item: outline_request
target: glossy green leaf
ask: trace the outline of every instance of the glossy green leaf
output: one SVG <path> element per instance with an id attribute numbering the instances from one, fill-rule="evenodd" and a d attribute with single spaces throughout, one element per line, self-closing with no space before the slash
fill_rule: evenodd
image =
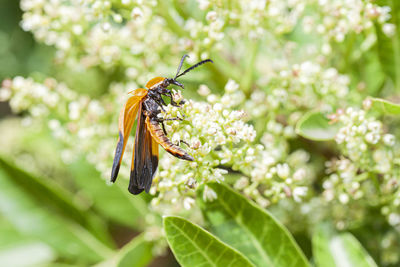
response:
<path id="1" fill-rule="evenodd" d="M 372 258 L 365 250 L 356 238 L 349 233 L 338 234 L 336 235 L 328 228 L 324 227 L 320 227 L 313 237 L 312 242 L 314 260 L 317 267 L 350 267 L 354 266 L 361 267 L 378 267 Z"/>
<path id="2" fill-rule="evenodd" d="M 60 215 L 70 220 L 72 220 L 86 228 L 93 234 L 107 245 L 112 246 L 113 244 L 111 238 L 107 233 L 107 228 L 99 218 L 83 207 L 72 201 L 73 195 L 59 186 L 49 179 L 41 179 L 24 171 L 0 156 L 0 166 L 14 184 L 43 206 Z"/>
<path id="3" fill-rule="evenodd" d="M 258 266 L 309 266 L 308 261 L 287 229 L 268 212 L 226 186 L 218 183 L 211 183 L 207 185 L 217 193 L 217 199 L 206 202 L 200 197 L 198 198 L 205 217 L 211 227 L 212 232 L 220 238 L 224 242 L 230 245 L 238 250 L 248 257 L 252 262 Z"/>
<path id="4" fill-rule="evenodd" d="M 371 99 L 371 110 L 378 112 L 384 115 L 399 115 L 400 113 L 400 105 L 398 104 L 396 104 L 386 100 L 378 98 L 369 98 L 370 101 Z"/>
<path id="5" fill-rule="evenodd" d="M 73 220 L 69 220 L 50 210 L 44 205 L 47 203 L 40 203 L 17 184 L 13 182 L 11 177 L 2 169 L 0 169 L 0 215 L 14 226 L 16 230 L 25 236 L 35 239 L 47 244 L 61 257 L 84 263 L 96 262 L 109 256 L 112 252 L 90 233 L 84 228 Z"/>
<path id="6" fill-rule="evenodd" d="M 239 266 L 243 267 L 250 266 L 255 266 L 239 252 L 222 242 L 214 236 L 200 227 L 184 219 L 177 217 L 170 216 L 168 217 L 164 217 L 164 229 L 166 233 L 167 240 L 173 253 L 180 264 L 185 267 L 200 266 L 219 266 L 223 267 L 234 266 Z"/>
<path id="7" fill-rule="evenodd" d="M 391 15 L 390 23 L 396 24 L 396 29 L 393 36 L 390 37 L 383 33 L 381 24 L 376 24 L 376 29 L 378 40 L 377 44 L 378 48 L 378 52 L 380 60 L 382 67 L 385 72 L 391 79 L 396 85 L 398 91 L 400 88 L 400 37 L 399 30 L 400 24 L 400 1 L 396 0 L 378 0 L 377 3 L 382 6 L 389 6 L 391 9 L 390 15 Z"/>
<path id="8" fill-rule="evenodd" d="M 319 112 L 309 112 L 302 117 L 298 122 L 296 126 L 296 133 L 301 136 L 308 139 L 316 141 L 325 141 L 332 140 L 335 136 L 340 128 L 340 124 L 336 123 L 331 123 L 326 116 Z"/>

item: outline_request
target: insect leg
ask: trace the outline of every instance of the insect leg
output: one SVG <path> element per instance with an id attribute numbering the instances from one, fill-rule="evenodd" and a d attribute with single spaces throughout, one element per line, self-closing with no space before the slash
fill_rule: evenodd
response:
<path id="1" fill-rule="evenodd" d="M 165 127 L 164 123 L 165 122 L 161 121 L 162 129 L 165 136 L 167 136 L 168 135 L 166 130 Z"/>
<path id="2" fill-rule="evenodd" d="M 166 135 L 167 137 L 168 134 L 165 128 L 164 120 L 165 121 L 179 120 L 183 120 L 181 118 L 177 117 L 173 118 L 169 118 L 165 119 L 161 118 L 155 118 L 155 120 L 159 123 L 161 123 L 162 128 L 164 135 Z"/>
<path id="3" fill-rule="evenodd" d="M 161 119 L 164 121 L 171 121 L 178 120 L 182 121 L 183 119 L 178 117 L 175 117 L 171 118 Z"/>
<path id="4" fill-rule="evenodd" d="M 186 145 L 190 148 L 190 146 L 186 141 L 182 140 L 180 140 L 180 143 L 184 143 Z"/>
<path id="5" fill-rule="evenodd" d="M 170 90 L 168 93 L 169 98 L 170 96 L 171 101 L 171 105 L 178 107 L 179 107 L 181 106 L 177 104 L 173 99 L 172 93 Z"/>
<path id="6" fill-rule="evenodd" d="M 173 121 L 178 120 L 182 121 L 183 119 L 178 117 L 174 117 L 172 118 L 155 118 L 156 121 L 160 123 L 163 123 L 165 121 Z"/>
<path id="7" fill-rule="evenodd" d="M 180 140 L 174 145 L 179 146 L 180 144 L 181 143 L 182 143 L 189 147 L 190 149 L 190 145 L 185 141 L 181 139 L 182 140 Z"/>

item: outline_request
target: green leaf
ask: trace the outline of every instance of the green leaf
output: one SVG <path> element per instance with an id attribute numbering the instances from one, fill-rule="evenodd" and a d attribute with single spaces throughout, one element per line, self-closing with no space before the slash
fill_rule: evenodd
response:
<path id="1" fill-rule="evenodd" d="M 329 119 L 326 116 L 319 112 L 308 112 L 299 120 L 296 126 L 296 133 L 304 138 L 316 141 L 328 141 L 333 139 L 337 133 L 341 126 L 339 123 L 330 123 Z"/>
<path id="2" fill-rule="evenodd" d="M 16 245 L 0 250 L 0 263 L 4 266 L 11 266 L 15 267 L 20 266 L 41 266 L 54 260 L 55 259 L 55 255 L 52 249 L 48 246 L 42 243 L 37 242 L 33 243 L 25 243 Z"/>
<path id="3" fill-rule="evenodd" d="M 284 226 L 280 223 L 269 213 L 226 186 L 218 183 L 209 183 L 208 186 L 217 193 L 217 199 L 211 202 L 206 202 L 200 197 L 198 198 L 205 217 L 211 227 L 212 232 L 218 236 L 224 242 L 237 249 L 249 258 L 252 262 L 258 266 L 308 266 L 307 260 L 290 234 Z"/>
<path id="4" fill-rule="evenodd" d="M 72 201 L 73 197 L 69 192 L 65 190 L 49 179 L 41 179 L 22 170 L 0 156 L 0 168 L 4 171 L 14 184 L 42 205 L 48 208 L 69 220 L 72 220 L 86 228 L 90 231 L 106 244 L 113 247 L 113 243 L 111 238 L 108 234 L 106 227 L 100 219 L 92 213 L 76 203 Z"/>
<path id="5" fill-rule="evenodd" d="M 7 249 L 9 246 L 18 245 L 22 243 L 33 243 L 37 241 L 31 238 L 25 236 L 18 232 L 12 224 L 4 219 L 4 218 L 0 217 L 0 251 L 4 249 Z"/>
<path id="6" fill-rule="evenodd" d="M 396 104 L 386 100 L 378 98 L 369 98 L 367 99 L 371 101 L 371 110 L 375 111 L 384 115 L 399 115 L 400 113 L 400 105 L 398 104 Z"/>
<path id="7" fill-rule="evenodd" d="M 79 161 L 72 164 L 69 169 L 73 175 L 74 181 L 85 196 L 90 199 L 94 206 L 94 209 L 104 215 L 108 218 L 129 227 L 138 227 L 149 212 L 147 203 L 145 201 L 141 196 L 134 196 L 127 191 L 127 183 L 124 183 L 124 179 L 119 178 L 118 182 L 110 186 L 103 180 L 97 170 L 83 159 L 80 159 Z"/>
<path id="8" fill-rule="evenodd" d="M 0 168 L 0 215 L 12 224 L 16 230 L 25 236 L 30 237 L 45 243 L 49 246 L 62 257 L 69 259 L 75 262 L 88 263 L 96 262 L 109 256 L 112 252 L 83 227 L 72 220 L 70 220 L 48 209 L 44 203 L 39 202 L 13 181 L 13 178 L 18 179 L 16 176 L 10 177 L 7 172 Z"/>
<path id="9" fill-rule="evenodd" d="M 382 25 L 376 24 L 376 29 L 378 40 L 378 52 L 380 60 L 382 67 L 385 72 L 391 79 L 396 86 L 397 90 L 400 90 L 400 37 L 399 33 L 400 23 L 400 1 L 396 0 L 378 0 L 377 3 L 382 6 L 388 6 L 392 9 L 390 13 L 391 17 L 390 23 L 396 24 L 395 36 L 389 37 L 384 34 L 382 30 Z"/>
<path id="10" fill-rule="evenodd" d="M 178 262 L 183 266 L 216 266 L 226 267 L 231 266 L 239 266 L 243 267 L 248 266 L 254 266 L 239 252 L 220 241 L 214 236 L 200 227 L 184 219 L 177 217 L 169 216 L 164 218 L 164 228 L 169 245 Z"/>
<path id="11" fill-rule="evenodd" d="M 143 236 L 138 236 L 129 243 L 123 247 L 119 254 L 117 266 L 120 267 L 143 267 L 147 266 L 151 261 L 153 257 L 152 252 L 152 244 L 144 239 Z"/>
<path id="12" fill-rule="evenodd" d="M 119 250 L 117 254 L 111 258 L 101 263 L 96 265 L 96 267 L 106 267 L 110 266 L 125 267 L 144 267 L 149 265 L 153 258 L 152 250 L 153 246 L 153 243 L 149 242 L 144 239 L 143 235 L 139 235 L 133 239 L 120 250 Z"/>
<path id="13" fill-rule="evenodd" d="M 325 267 L 349 267 L 353 266 L 364 267 L 378 267 L 372 258 L 353 235 L 349 233 L 344 233 L 335 235 L 332 230 L 326 227 L 320 227 L 314 235 L 312 241 L 313 253 L 316 266 Z"/>

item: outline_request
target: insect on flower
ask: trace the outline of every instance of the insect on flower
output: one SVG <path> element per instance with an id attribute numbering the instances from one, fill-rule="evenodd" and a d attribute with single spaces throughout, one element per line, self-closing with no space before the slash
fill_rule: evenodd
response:
<path id="1" fill-rule="evenodd" d="M 197 67 L 213 60 L 207 59 L 199 62 L 179 74 L 184 61 L 187 55 L 184 55 L 181 60 L 176 74 L 174 78 L 155 77 L 145 84 L 147 89 L 140 88 L 130 92 L 132 95 L 125 104 L 120 113 L 119 120 L 119 137 L 115 153 L 112 169 L 111 178 L 111 182 L 115 182 L 117 177 L 127 141 L 136 117 L 138 118 L 131 167 L 130 180 L 128 190 L 133 194 L 139 194 L 144 190 L 148 193 L 158 166 L 158 146 L 159 144 L 169 153 L 178 158 L 190 161 L 194 161 L 193 157 L 177 145 L 173 144 L 168 138 L 163 122 L 167 120 L 182 120 L 180 117 L 165 119 L 157 117 L 166 105 L 162 97 L 163 95 L 169 97 L 171 105 L 179 107 L 177 103 L 174 102 L 171 91 L 167 87 L 172 84 L 184 88 L 183 84 L 179 83 L 176 79 Z"/>

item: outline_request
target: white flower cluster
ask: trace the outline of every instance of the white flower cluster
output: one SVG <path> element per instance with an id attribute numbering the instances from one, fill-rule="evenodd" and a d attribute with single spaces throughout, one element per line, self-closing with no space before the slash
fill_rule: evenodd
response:
<path id="1" fill-rule="evenodd" d="M 302 114 L 299 110 L 308 110 L 317 108 L 322 111 L 331 112 L 337 108 L 339 102 L 345 103 L 350 99 L 348 94 L 350 81 L 349 77 L 341 74 L 334 68 L 330 68 L 324 69 L 319 63 L 308 61 L 292 65 L 277 66 L 274 70 L 268 73 L 268 80 L 260 81 L 260 88 L 253 91 L 248 100 L 244 104 L 244 109 L 253 117 L 259 118 L 264 117 L 268 114 L 273 117 L 279 115 L 283 115 L 287 116 L 287 121 L 289 125 L 294 126 Z M 283 132 L 288 133 L 293 131 L 287 127 Z M 236 96 L 235 99 L 241 99 Z"/>
<path id="2" fill-rule="evenodd" d="M 308 162 L 308 155 L 305 151 L 299 150 L 288 155 L 288 159 L 286 162 L 280 161 L 270 153 L 269 149 L 265 149 L 259 153 L 259 156 L 254 163 L 253 168 L 250 174 L 250 179 L 243 177 L 235 183 L 235 188 L 242 191 L 247 195 L 256 200 L 257 203 L 263 207 L 265 207 L 272 203 L 275 203 L 282 199 L 292 198 L 295 202 L 302 202 L 307 195 L 308 191 L 308 185 L 313 181 L 313 172 L 309 169 Z"/>
<path id="3" fill-rule="evenodd" d="M 338 159 L 334 159 L 330 161 L 326 162 L 326 171 L 330 174 L 328 179 L 324 181 L 323 186 L 324 191 L 323 194 L 324 199 L 328 202 L 337 199 L 341 203 L 345 205 L 352 199 L 359 199 L 364 196 L 364 192 L 361 189 L 361 184 L 367 177 L 364 175 L 359 176 L 357 173 L 358 169 L 349 159 L 343 158 Z"/>
<path id="4" fill-rule="evenodd" d="M 188 16 L 184 14 L 171 13 L 167 2 L 159 1 L 137 1 L 125 0 L 121 2 L 94 0 L 77 0 L 69 1 L 53 0 L 49 2 L 41 0 L 21 0 L 21 7 L 24 12 L 21 24 L 24 30 L 33 32 L 36 39 L 49 45 L 54 45 L 58 50 L 58 59 L 65 59 L 70 56 L 79 59 L 81 63 L 86 66 L 100 65 L 105 67 L 118 66 L 137 68 L 140 64 L 135 56 L 142 55 L 150 66 L 160 61 L 159 52 L 175 50 L 180 52 L 191 51 L 191 61 L 209 57 L 209 52 L 213 49 L 219 50 L 223 47 L 222 43 L 223 39 L 235 40 L 244 35 L 245 38 L 260 39 L 268 32 L 279 35 L 289 32 L 295 27 L 304 10 L 306 5 L 305 1 L 295 0 L 286 2 L 277 0 L 267 1 L 260 1 L 256 0 L 248 2 L 238 1 L 223 3 L 216 1 L 197 1 L 198 7 L 203 11 L 200 16 Z M 180 5 L 190 5 L 185 0 Z"/>
<path id="5" fill-rule="evenodd" d="M 176 38 L 165 30 L 165 22 L 162 17 L 154 18 L 152 9 L 156 7 L 156 1 L 141 1 L 137 3 L 133 1 L 122 1 L 122 3 L 115 3 L 111 1 L 89 0 L 79 0 L 67 1 L 53 0 L 48 2 L 40 0 L 21 0 L 21 7 L 24 12 L 21 25 L 24 30 L 33 32 L 36 39 L 48 45 L 54 45 L 58 50 L 57 56 L 59 60 L 74 59 L 78 59 L 81 66 L 89 67 L 99 65 L 106 68 L 112 67 L 116 65 L 124 67 L 129 78 L 135 78 L 140 71 L 141 62 L 135 56 L 140 55 L 147 59 L 147 64 L 151 66 L 160 61 L 159 52 L 177 42 Z"/>
<path id="6" fill-rule="evenodd" d="M 283 1 L 275 0 L 267 1 L 263 0 L 239 1 L 231 1 L 222 4 L 218 1 L 198 0 L 199 8 L 207 12 L 205 18 L 208 23 L 203 25 L 199 22 L 200 27 L 206 31 L 215 29 L 217 34 L 215 38 L 211 38 L 217 41 L 225 36 L 222 31 L 224 25 L 229 28 L 230 35 L 237 38 L 241 36 L 252 39 L 260 39 L 268 32 L 278 35 L 291 31 L 297 23 L 298 19 L 303 13 L 307 1 L 301 1 L 297 0 L 291 1 Z M 204 40 L 207 46 L 210 40 Z"/>
<path id="7" fill-rule="evenodd" d="M 365 110 L 356 110 L 352 108 L 348 108 L 343 112 L 341 109 L 336 115 L 338 121 L 343 124 L 336 136 L 335 140 L 340 146 L 343 149 L 344 155 L 348 156 L 353 162 L 358 162 L 363 166 L 365 170 L 370 170 L 382 173 L 387 173 L 392 169 L 393 157 L 392 149 L 395 144 L 395 137 L 390 134 L 384 134 L 382 123 L 374 118 L 367 116 Z M 368 152 L 373 152 L 372 158 Z"/>
<path id="8" fill-rule="evenodd" d="M 294 138 L 294 130 L 292 126 L 285 126 L 272 120 L 267 123 L 267 132 L 262 139 L 263 144 L 254 145 L 255 132 L 252 127 L 243 123 L 245 113 L 236 111 L 230 111 L 230 106 L 235 106 L 244 100 L 244 96 L 238 85 L 233 80 L 229 80 L 225 87 L 226 93 L 221 97 L 211 94 L 209 89 L 202 84 L 198 92 L 207 97 L 210 103 L 216 104 L 198 103 L 190 101 L 183 106 L 183 110 L 170 106 L 167 112 L 168 116 L 182 116 L 182 112 L 188 115 L 189 124 L 180 122 L 169 123 L 166 129 L 176 133 L 170 138 L 177 143 L 180 139 L 188 140 L 192 147 L 189 151 L 194 155 L 195 162 L 189 163 L 170 157 L 163 157 L 161 164 L 167 164 L 159 175 L 160 182 L 156 183 L 160 194 L 153 200 L 156 205 L 163 199 L 170 199 L 174 203 L 173 208 L 179 210 L 177 203 L 186 203 L 186 207 L 190 207 L 188 198 L 184 201 L 178 201 L 178 197 L 185 191 L 209 180 L 219 180 L 226 171 L 220 172 L 219 166 L 229 167 L 243 174 L 242 178 L 236 181 L 234 187 L 256 201 L 264 207 L 283 198 L 292 198 L 299 203 L 307 194 L 308 188 L 306 187 L 313 179 L 314 174 L 308 165 L 309 156 L 307 152 L 299 150 L 288 155 L 288 146 L 286 138 Z M 189 165 L 196 168 L 195 172 L 182 171 Z M 205 189 L 204 194 L 210 191 Z M 166 206 L 161 207 L 165 210 Z"/>
<path id="9" fill-rule="evenodd" d="M 346 205 L 352 201 L 364 198 L 363 205 L 382 205 L 382 212 L 387 218 L 389 223 L 393 225 L 400 224 L 396 219 L 400 212 L 400 189 L 399 185 L 400 177 L 400 156 L 397 144 L 394 135 L 384 132 L 382 123 L 370 115 L 364 110 L 360 110 L 352 108 L 348 108 L 344 111 L 340 110 L 332 117 L 337 123 L 341 123 L 342 125 L 335 138 L 335 140 L 341 150 L 343 157 L 326 162 L 326 171 L 329 176 L 323 183 L 323 193 L 324 199 L 328 202 L 338 200 L 341 204 Z M 389 198 L 380 198 L 380 194 L 386 194 L 394 197 Z"/>
<path id="10" fill-rule="evenodd" d="M 303 21 L 303 25 L 304 31 L 309 33 L 311 32 L 320 34 L 327 41 L 333 40 L 337 42 L 343 42 L 349 33 L 354 33 L 358 34 L 362 32 L 366 32 L 371 33 L 375 22 L 381 24 L 383 30 L 388 36 L 392 36 L 395 30 L 394 24 L 387 23 L 390 18 L 390 8 L 386 6 L 379 6 L 372 0 L 315 0 L 317 12 L 314 13 L 315 15 L 306 16 Z M 330 48 L 325 46 L 324 53 L 330 53 Z"/>
<path id="11" fill-rule="evenodd" d="M 180 108 L 168 105 L 164 114 L 165 118 L 176 117 L 184 118 L 184 121 L 174 121 L 166 123 L 166 131 L 174 133 L 170 137 L 171 141 L 177 145 L 182 139 L 188 143 L 189 147 L 182 144 L 182 148 L 194 157 L 195 161 L 191 162 L 180 160 L 166 153 L 162 157 L 160 161 L 160 170 L 156 176 L 152 194 L 158 193 L 152 202 L 156 210 L 160 202 L 171 202 L 170 207 L 177 211 L 182 208 L 179 204 L 188 209 L 194 204 L 195 188 L 209 181 L 224 181 L 223 175 L 227 173 L 226 168 L 239 165 L 243 168 L 250 166 L 254 159 L 254 149 L 250 146 L 256 135 L 254 128 L 243 122 L 244 112 L 232 110 L 224 107 L 219 103 L 213 105 L 208 103 L 189 100 Z M 210 188 L 204 190 L 204 199 L 211 199 L 216 197 Z M 177 100 L 181 98 L 179 92 L 175 94 Z M 164 211 L 167 206 L 161 206 Z"/>
<path id="12" fill-rule="evenodd" d="M 44 120 L 51 131 L 54 137 L 64 144 L 65 148 L 61 153 L 62 158 L 65 162 L 69 162 L 82 153 L 84 153 L 89 161 L 94 164 L 99 171 L 101 171 L 104 177 L 109 177 L 109 169 L 108 162 L 112 160 L 115 147 L 115 134 L 117 127 L 117 116 L 116 112 L 122 105 L 124 100 L 123 95 L 132 85 L 125 86 L 114 85 L 110 94 L 106 98 L 98 99 L 91 99 L 87 96 L 78 94 L 70 89 L 63 83 L 58 83 L 55 79 L 49 78 L 45 79 L 43 83 L 34 82 L 32 78 L 25 78 L 17 76 L 12 80 L 4 80 L 0 91 L 1 101 L 9 100 L 11 108 L 16 112 L 28 111 L 29 115 L 38 120 Z M 111 125 L 109 121 L 114 121 Z"/>

